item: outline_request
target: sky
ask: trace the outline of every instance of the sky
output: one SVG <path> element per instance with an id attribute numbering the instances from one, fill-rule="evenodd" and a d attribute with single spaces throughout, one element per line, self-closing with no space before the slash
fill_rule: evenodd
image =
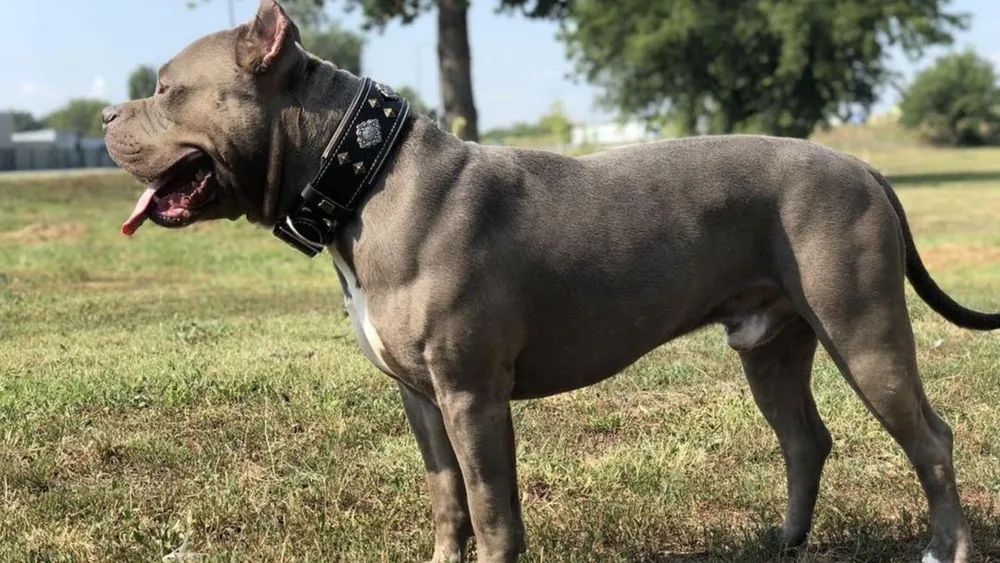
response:
<path id="1" fill-rule="evenodd" d="M 99 97 L 116 103 L 127 98 L 127 75 L 139 64 L 161 65 L 194 39 L 229 26 L 228 0 L 214 0 L 189 10 L 186 0 L 0 0 L 0 11 L 8 22 L 0 38 L 0 107 L 27 110 L 41 116 L 75 97 Z M 469 22 L 474 92 L 482 130 L 522 121 L 534 121 L 548 110 L 554 100 L 561 100 L 573 121 L 597 122 L 614 117 L 596 107 L 597 89 L 572 78 L 572 64 L 566 60 L 565 46 L 556 39 L 557 24 L 495 14 L 496 0 L 472 0 Z M 381 33 L 373 32 L 367 35 L 362 64 L 365 74 L 396 87 L 411 86 L 432 105 L 438 105 L 439 91 L 436 57 L 436 18 L 427 14 L 408 26 L 392 24 Z M 953 0 L 951 7 L 973 15 L 971 29 L 957 34 L 954 48 L 971 47 L 1000 66 L 1000 0 Z M 944 51 L 936 49 L 917 62 L 895 53 L 892 65 L 907 79 Z M 233 0 L 237 23 L 251 19 L 258 5 L 257 0 Z M 360 29 L 360 16 L 333 9 L 329 11 L 349 29 Z M 884 110 L 897 100 L 896 92 L 887 92 L 875 110 Z"/>

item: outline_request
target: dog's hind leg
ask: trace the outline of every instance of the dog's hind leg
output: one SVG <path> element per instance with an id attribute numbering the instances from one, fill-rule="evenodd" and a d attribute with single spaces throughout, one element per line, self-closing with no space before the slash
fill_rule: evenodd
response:
<path id="1" fill-rule="evenodd" d="M 928 403 L 917 369 L 914 336 L 906 305 L 902 241 L 897 221 L 888 206 L 870 200 L 858 205 L 854 213 L 844 213 L 845 207 L 822 210 L 827 227 L 791 237 L 795 268 L 787 268 L 785 285 L 801 314 L 806 318 L 840 370 L 874 416 L 903 449 L 917 473 L 928 502 L 932 537 L 922 560 L 926 563 L 965 563 L 970 541 L 968 527 L 960 503 L 953 464 L 951 430 Z"/>
<path id="2" fill-rule="evenodd" d="M 788 547 L 795 547 L 805 543 L 810 529 L 823 466 L 832 446 L 831 437 L 818 412 L 810 388 L 810 379 L 817 342 L 814 331 L 803 319 L 797 318 L 766 344 L 747 350 L 741 350 L 739 354 L 755 400 L 768 423 L 776 433 L 786 465 L 788 500 L 787 510 L 781 529 L 782 540 Z"/>
<path id="3" fill-rule="evenodd" d="M 432 563 L 463 563 L 468 542 L 472 535 L 472 526 L 467 503 L 466 490 L 460 467 L 447 435 L 440 410 L 427 398 L 399 383 L 405 414 L 415 436 L 424 461 L 427 482 L 430 490 L 435 530 L 435 545 Z"/>
<path id="4" fill-rule="evenodd" d="M 900 445 L 915 468 L 928 502 L 932 538 L 924 559 L 925 563 L 965 562 L 970 540 L 967 525 L 960 505 L 953 463 L 953 440 L 951 430 L 929 404 L 919 379 L 915 357 L 914 341 L 904 301 L 889 296 L 892 306 L 880 303 L 851 320 L 821 320 L 828 333 L 823 342 L 841 371 L 872 413 Z"/>

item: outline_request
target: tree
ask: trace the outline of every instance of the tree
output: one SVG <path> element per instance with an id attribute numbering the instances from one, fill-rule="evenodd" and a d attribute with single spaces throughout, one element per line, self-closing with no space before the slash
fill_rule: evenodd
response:
<path id="1" fill-rule="evenodd" d="M 104 100 L 80 98 L 71 100 L 63 107 L 48 115 L 44 120 L 46 125 L 55 129 L 77 131 L 85 135 L 98 136 L 102 134 L 102 110 L 110 104 Z"/>
<path id="2" fill-rule="evenodd" d="M 129 99 L 133 100 L 150 97 L 155 93 L 158 81 L 157 72 L 153 67 L 146 65 L 140 65 L 129 75 L 128 82 Z"/>
<path id="3" fill-rule="evenodd" d="M 140 65 L 129 75 L 128 82 L 129 99 L 134 100 L 149 97 L 155 93 L 158 81 L 157 70 L 151 66 L 147 65 Z"/>
<path id="4" fill-rule="evenodd" d="M 955 145 L 982 144 L 995 134 L 1000 121 L 1000 88 L 997 83 L 997 75 L 991 62 L 971 51 L 940 56 L 932 66 L 918 73 L 902 97 L 900 104 L 900 123 L 907 128 L 919 128 L 931 141 Z"/>
<path id="5" fill-rule="evenodd" d="M 405 24 L 413 21 L 423 13 L 436 9 L 438 29 L 438 60 L 444 125 L 449 131 L 457 128 L 459 137 L 467 140 L 478 141 L 478 116 L 474 101 L 471 72 L 471 60 L 467 25 L 469 0 L 344 0 L 349 8 L 360 8 L 366 17 L 368 28 L 382 29 L 389 21 L 396 19 Z M 565 14 L 572 0 L 497 0 L 497 11 L 519 11 L 529 18 L 558 18 Z M 323 0 L 298 0 L 318 2 Z"/>
<path id="6" fill-rule="evenodd" d="M 32 131 L 42 129 L 45 127 L 44 123 L 29 112 L 25 111 L 11 110 L 10 112 L 12 115 L 14 123 L 14 132 Z"/>
<path id="7" fill-rule="evenodd" d="M 342 28 L 337 22 L 324 23 L 306 26 L 300 30 L 302 43 L 304 48 L 315 55 L 355 74 L 361 74 L 361 58 L 364 41 L 360 35 Z"/>
<path id="8" fill-rule="evenodd" d="M 561 101 L 556 100 L 552 105 L 548 113 L 542 116 L 539 122 L 540 128 L 554 139 L 561 143 L 566 143 L 570 141 L 571 135 L 572 124 L 566 114 L 564 106 Z"/>
<path id="9" fill-rule="evenodd" d="M 887 66 L 889 47 L 898 46 L 911 57 L 920 55 L 927 46 L 950 43 L 952 30 L 965 28 L 967 17 L 944 11 L 948 0 L 789 0 L 676 0 L 652 3 L 642 0 L 578 0 L 568 13 L 568 24 L 560 35 L 566 43 L 579 75 L 603 88 L 602 104 L 629 115 L 678 119 L 689 133 L 701 122 L 707 123 L 710 131 L 726 133 L 753 129 L 776 135 L 804 137 L 831 118 L 857 108 L 867 112 L 877 99 L 878 90 L 895 76 Z"/>
<path id="10" fill-rule="evenodd" d="M 484 142 L 495 144 L 505 144 L 509 143 L 523 145 L 548 146 L 568 143 L 571 139 L 572 124 L 566 114 L 562 102 L 557 100 L 551 106 L 549 112 L 541 116 L 538 121 L 534 123 L 518 122 L 506 127 L 495 128 L 484 133 L 483 138 Z"/>
<path id="11" fill-rule="evenodd" d="M 412 112 L 428 115 L 432 115 L 433 110 L 429 107 L 414 89 L 408 86 L 404 86 L 395 89 L 398 94 L 409 102 Z"/>

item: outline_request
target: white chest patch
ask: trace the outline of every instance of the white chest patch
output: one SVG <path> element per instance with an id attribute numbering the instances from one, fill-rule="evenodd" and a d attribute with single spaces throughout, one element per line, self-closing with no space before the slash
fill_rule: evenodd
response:
<path id="1" fill-rule="evenodd" d="M 355 336 L 364 355 L 379 369 L 390 375 L 396 376 L 389 368 L 384 359 L 385 347 L 376 329 L 371 322 L 368 309 L 368 302 L 365 292 L 358 282 L 354 272 L 336 249 L 330 247 L 330 252 L 333 258 L 335 266 L 343 277 L 348 288 L 344 293 L 344 302 L 353 326 Z"/>
<path id="2" fill-rule="evenodd" d="M 921 563 L 941 563 L 939 559 L 935 555 L 930 552 L 924 553 Z"/>

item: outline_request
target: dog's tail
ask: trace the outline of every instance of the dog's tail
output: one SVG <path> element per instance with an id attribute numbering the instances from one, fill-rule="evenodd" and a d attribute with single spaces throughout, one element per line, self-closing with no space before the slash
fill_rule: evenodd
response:
<path id="1" fill-rule="evenodd" d="M 1000 314 L 991 314 L 975 311 L 959 304 L 943 291 L 932 278 L 926 268 L 915 246 L 903 207 L 889 181 L 879 172 L 866 164 L 867 169 L 883 188 L 899 220 L 902 230 L 905 246 L 906 275 L 918 296 L 923 300 L 935 311 L 949 321 L 963 328 L 984 331 L 1000 329 Z"/>

